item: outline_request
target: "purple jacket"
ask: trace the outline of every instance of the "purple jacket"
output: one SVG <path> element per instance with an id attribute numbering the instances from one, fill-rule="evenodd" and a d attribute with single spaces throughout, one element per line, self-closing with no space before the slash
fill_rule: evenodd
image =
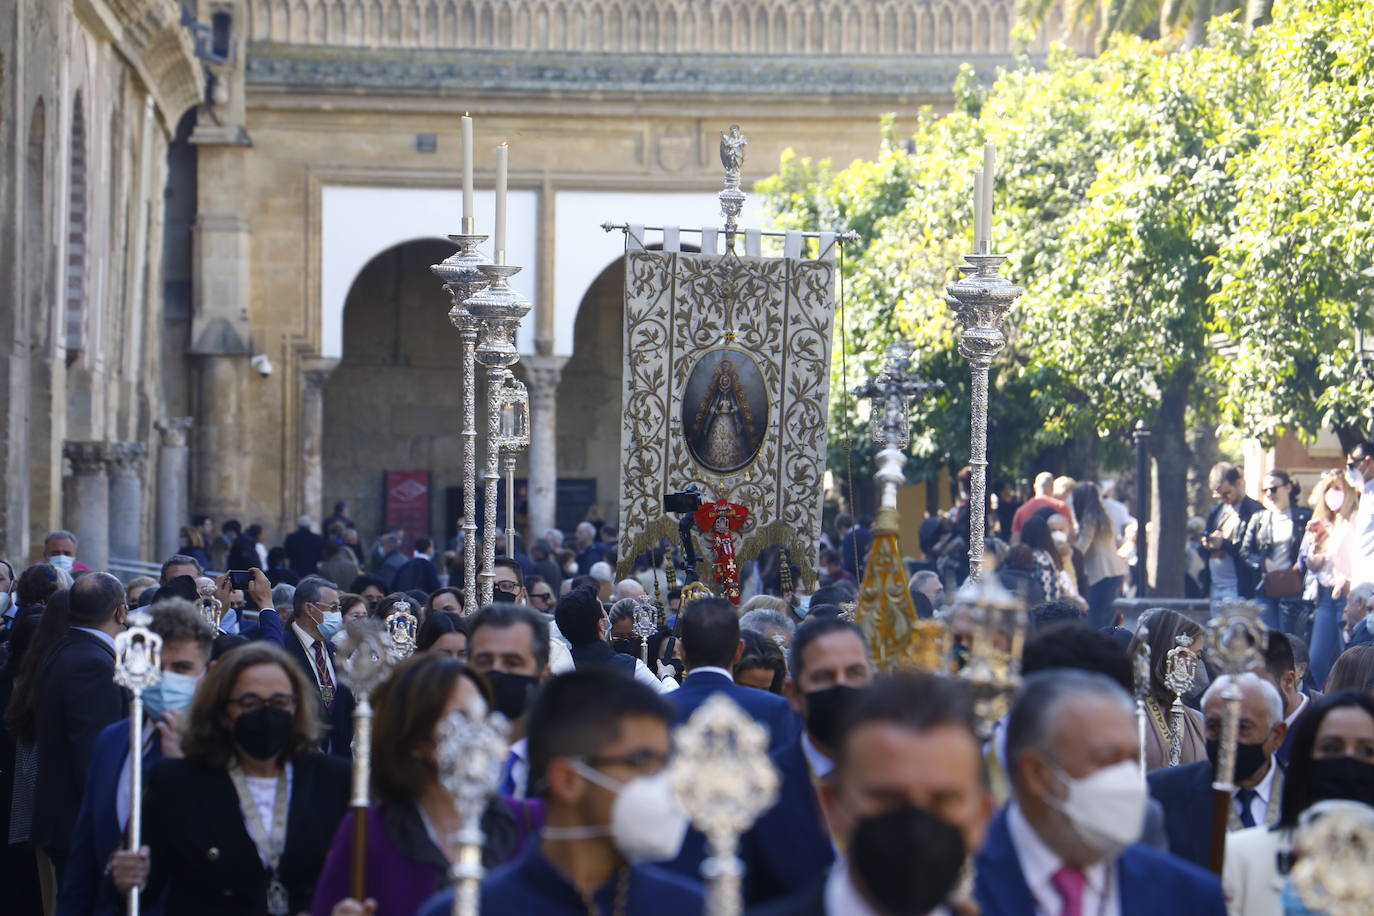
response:
<path id="1" fill-rule="evenodd" d="M 448 860 L 430 839 L 415 803 L 375 804 L 367 812 L 366 896 L 378 900 L 378 912 L 387 916 L 412 916 L 430 896 L 450 882 Z M 539 801 L 521 802 L 501 797 L 490 803 L 481 821 L 486 840 L 483 851 L 483 866 L 489 870 L 517 856 L 537 834 L 543 820 L 543 806 Z M 352 836 L 355 811 L 350 811 L 339 824 L 316 887 L 311 916 L 329 916 L 335 904 L 350 895 L 351 882 Z"/>

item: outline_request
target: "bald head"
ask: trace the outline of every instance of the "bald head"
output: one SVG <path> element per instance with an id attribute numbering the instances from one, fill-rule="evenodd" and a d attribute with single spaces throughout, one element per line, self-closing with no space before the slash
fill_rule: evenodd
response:
<path id="1" fill-rule="evenodd" d="M 636 580 L 627 578 L 619 581 L 614 588 L 612 599 L 617 600 L 642 597 L 646 594 L 644 587 Z"/>
<path id="2" fill-rule="evenodd" d="M 1034 478 L 1034 489 L 1036 494 L 1042 496 L 1048 496 L 1052 492 L 1054 481 L 1054 475 L 1049 472 L 1041 472 Z"/>

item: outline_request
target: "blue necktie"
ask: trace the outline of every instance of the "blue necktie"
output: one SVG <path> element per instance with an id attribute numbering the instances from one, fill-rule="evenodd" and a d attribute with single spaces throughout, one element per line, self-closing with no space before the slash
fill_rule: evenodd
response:
<path id="1" fill-rule="evenodd" d="M 1236 794 L 1236 799 L 1240 804 L 1240 820 L 1243 826 L 1247 828 L 1257 826 L 1251 811 L 1251 803 L 1257 796 L 1257 792 L 1251 788 L 1239 788 Z"/>

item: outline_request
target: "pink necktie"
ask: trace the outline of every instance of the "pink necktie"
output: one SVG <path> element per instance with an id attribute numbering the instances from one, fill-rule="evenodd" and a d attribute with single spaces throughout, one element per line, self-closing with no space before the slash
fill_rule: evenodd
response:
<path id="1" fill-rule="evenodd" d="M 1063 900 L 1063 906 L 1060 912 L 1062 916 L 1082 916 L 1082 901 L 1086 878 L 1082 871 L 1074 867 L 1064 866 L 1052 876 L 1051 881 Z"/>

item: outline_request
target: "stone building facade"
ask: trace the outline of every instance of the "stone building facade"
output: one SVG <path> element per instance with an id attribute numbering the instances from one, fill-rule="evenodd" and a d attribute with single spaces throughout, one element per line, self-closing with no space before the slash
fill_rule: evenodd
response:
<path id="1" fill-rule="evenodd" d="M 537 530 L 554 523 L 559 487 L 614 517 L 619 463 L 620 239 L 597 228 L 605 220 L 688 225 L 717 224 L 717 131 L 739 122 L 749 138 L 745 185 L 774 171 L 784 149 L 841 163 L 876 152 L 879 117 L 891 111 L 907 124 L 920 106 L 947 107 L 959 64 L 969 61 L 985 79 L 1010 61 L 1014 0 L 199 0 L 185 5 L 196 27 L 180 25 L 173 0 L 67 0 L 0 20 L 0 129 L 12 157 L 0 182 L 0 200 L 21 218 L 1 229 L 0 287 L 11 297 L 4 496 L 0 503 L 0 549 L 17 557 L 55 524 L 95 527 L 101 496 L 122 550 L 149 557 L 165 554 L 189 510 L 263 523 L 272 539 L 304 511 L 318 519 L 340 498 L 367 533 L 382 525 L 385 470 L 431 473 L 431 534 L 449 535 L 460 465 L 458 335 L 446 321 L 447 300 L 426 267 L 453 250 L 445 235 L 458 230 L 461 113 L 477 119 L 478 229 L 491 226 L 492 146 L 511 142 L 510 260 L 524 268 L 512 283 L 534 303 L 521 334 L 521 376 L 531 388 L 533 442 L 517 473 L 528 481 L 528 524 Z M 135 489 L 158 513 L 125 511 Z"/>
<path id="2" fill-rule="evenodd" d="M 0 24 L 0 209 L 9 217 L 0 224 L 0 343 L 3 354 L 0 399 L 0 554 L 18 562 L 37 555 L 46 531 L 64 525 L 80 537 L 80 557 L 91 565 L 104 564 L 111 554 L 138 556 L 154 536 L 147 512 L 157 467 L 149 458 L 160 436 L 156 425 L 167 416 L 162 381 L 162 270 L 168 149 L 182 116 L 202 99 L 205 83 L 192 41 L 175 0 L 56 0 L 6 4 Z"/>

